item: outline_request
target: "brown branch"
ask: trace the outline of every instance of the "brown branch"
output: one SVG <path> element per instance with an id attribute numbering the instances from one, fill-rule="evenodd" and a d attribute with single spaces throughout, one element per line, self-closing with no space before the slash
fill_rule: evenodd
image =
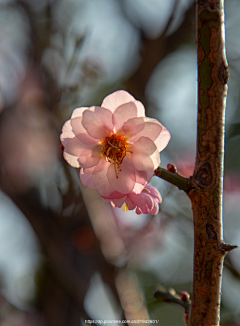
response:
<path id="1" fill-rule="evenodd" d="M 159 166 L 155 171 L 155 175 L 162 179 L 163 179 L 176 186 L 181 190 L 183 190 L 186 192 L 188 192 L 191 186 L 191 178 L 187 178 L 183 176 L 176 172 L 172 172 L 163 168 Z"/>
<path id="2" fill-rule="evenodd" d="M 40 243 L 42 251 L 47 259 L 48 266 L 65 291 L 80 310 L 83 310 L 83 302 L 88 286 L 87 282 L 80 278 L 79 274 L 70 263 L 71 258 L 69 254 L 71 251 L 71 245 L 68 241 L 65 234 L 62 233 L 61 228 L 57 222 L 56 222 L 51 213 L 44 209 L 33 196 L 27 194 L 25 195 L 14 193 L 3 183 L 1 188 L 13 201 L 28 219 L 32 226 Z"/>
<path id="3" fill-rule="evenodd" d="M 191 300 L 190 301 L 190 296 L 187 291 L 182 291 L 181 295 L 178 295 L 174 289 L 172 288 L 171 288 L 168 290 L 163 287 L 159 285 L 156 290 L 154 294 L 154 296 L 156 299 L 164 301 L 164 302 L 173 303 L 177 304 L 181 306 L 185 309 L 185 313 L 189 313 L 190 306 Z"/>
<path id="4" fill-rule="evenodd" d="M 197 36 L 198 52 L 198 116 L 197 139 L 197 150 L 195 171 L 192 180 L 192 189 L 187 193 L 192 202 L 194 225 L 194 268 L 192 302 L 190 322 L 192 326 L 200 326 L 219 325 L 220 319 L 220 305 L 223 262 L 226 252 L 222 232 L 222 208 L 223 174 L 224 136 L 224 127 L 225 107 L 227 88 L 228 72 L 225 54 L 223 0 L 197 0 L 197 18 L 198 32 Z"/>

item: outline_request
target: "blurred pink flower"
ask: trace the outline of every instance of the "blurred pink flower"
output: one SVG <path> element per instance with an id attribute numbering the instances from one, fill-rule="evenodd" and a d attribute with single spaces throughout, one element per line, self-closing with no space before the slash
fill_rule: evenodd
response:
<path id="1" fill-rule="evenodd" d="M 13 95 L 13 97 L 17 96 L 15 103 L 8 114 L 1 116 L 0 139 L 0 157 L 2 172 L 1 177 L 1 181 L 14 190 L 23 193 L 29 191 L 30 188 L 51 171 L 53 166 L 57 163 L 59 151 L 58 150 L 58 136 L 53 127 L 51 115 L 48 110 L 44 90 L 41 84 L 41 77 L 36 67 L 32 64 L 31 67 L 26 67 L 25 76 L 21 83 L 21 87 L 18 90 L 18 94 Z"/>
<path id="2" fill-rule="evenodd" d="M 91 189 L 97 189 L 101 196 L 110 196 L 116 189 L 119 193 L 128 194 L 132 192 L 139 194 L 150 180 L 153 175 L 154 171 L 160 164 L 160 159 L 159 152 L 163 150 L 167 145 L 170 139 L 170 134 L 166 128 L 160 124 L 157 120 L 145 117 L 145 110 L 143 104 L 137 100 L 126 91 L 120 90 L 111 94 L 104 99 L 101 107 L 93 106 L 89 108 L 84 107 L 75 109 L 70 119 L 64 124 L 60 138 L 64 148 L 64 158 L 70 165 L 77 168 L 81 167 L 80 178 L 83 184 Z"/>
<path id="3" fill-rule="evenodd" d="M 118 207 L 120 208 L 125 202 L 124 210 L 132 210 L 136 208 L 136 212 L 137 214 L 141 214 L 142 213 L 147 214 L 151 212 L 152 216 L 157 214 L 159 210 L 159 206 L 158 204 L 162 202 L 162 199 L 160 194 L 157 189 L 151 186 L 147 185 L 146 185 L 142 191 L 141 193 L 137 194 L 133 192 L 130 193 L 126 195 L 118 192 L 119 191 L 116 191 L 109 196 L 107 197 L 103 197 L 104 200 L 110 202 L 113 207 Z"/>

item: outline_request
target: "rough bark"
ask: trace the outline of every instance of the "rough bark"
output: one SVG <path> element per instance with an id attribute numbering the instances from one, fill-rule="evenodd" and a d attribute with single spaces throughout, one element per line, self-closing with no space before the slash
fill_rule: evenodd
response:
<path id="1" fill-rule="evenodd" d="M 194 268 L 192 302 L 190 321 L 191 326 L 200 326 L 219 325 L 220 319 L 220 305 L 223 262 L 228 247 L 224 244 L 222 229 L 222 203 L 223 181 L 224 136 L 225 109 L 228 75 L 228 71 L 225 53 L 224 8 L 223 0 L 197 0 L 197 35 L 198 57 L 198 111 L 196 164 L 190 190 L 188 194 L 192 202 L 194 225 Z"/>

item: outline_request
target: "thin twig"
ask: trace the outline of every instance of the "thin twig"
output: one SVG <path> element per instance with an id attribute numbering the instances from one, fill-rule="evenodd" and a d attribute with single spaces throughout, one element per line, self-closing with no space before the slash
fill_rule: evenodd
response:
<path id="1" fill-rule="evenodd" d="M 183 190 L 186 192 L 188 192 L 190 190 L 191 186 L 191 178 L 187 178 L 183 176 L 178 173 L 168 171 L 168 170 L 163 168 L 159 166 L 155 171 L 155 175 L 176 186 L 181 190 Z"/>

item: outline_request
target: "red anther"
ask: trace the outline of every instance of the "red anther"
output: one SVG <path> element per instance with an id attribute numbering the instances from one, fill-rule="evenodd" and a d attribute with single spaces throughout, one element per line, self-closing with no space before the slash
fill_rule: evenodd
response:
<path id="1" fill-rule="evenodd" d="M 60 148 L 63 152 L 64 150 L 64 146 L 62 145 L 60 145 Z"/>

